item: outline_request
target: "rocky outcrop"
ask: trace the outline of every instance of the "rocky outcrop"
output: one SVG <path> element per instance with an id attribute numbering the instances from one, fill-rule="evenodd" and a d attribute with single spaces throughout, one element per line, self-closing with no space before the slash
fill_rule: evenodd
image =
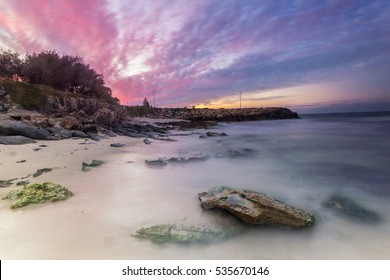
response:
<path id="1" fill-rule="evenodd" d="M 199 193 L 198 197 L 201 203 L 201 206 L 205 209 L 219 208 L 227 211 L 246 223 L 254 225 L 263 224 L 281 225 L 295 228 L 309 226 L 314 224 L 314 217 L 306 212 L 285 204 L 277 200 L 268 197 L 263 194 L 248 190 L 239 190 L 226 187 L 214 187 L 207 192 Z"/>
<path id="2" fill-rule="evenodd" d="M 91 123 L 108 128 L 118 127 L 122 121 L 128 120 L 128 115 L 125 107 L 120 105 L 114 105 L 99 101 L 95 99 L 87 98 L 82 98 L 68 97 L 60 98 L 56 96 L 50 96 L 42 109 L 42 113 L 58 117 L 65 117 L 69 118 L 73 117 L 73 121 L 69 124 L 70 120 L 63 124 L 68 127 L 72 125 L 73 127 L 68 129 L 80 129 L 80 126 Z M 73 128 L 77 126 L 77 128 Z"/>

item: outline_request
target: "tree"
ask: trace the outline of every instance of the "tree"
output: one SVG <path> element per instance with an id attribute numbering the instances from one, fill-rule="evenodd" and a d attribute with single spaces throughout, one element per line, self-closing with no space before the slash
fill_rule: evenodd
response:
<path id="1" fill-rule="evenodd" d="M 41 84 L 48 85 L 56 89 L 98 98 L 111 103 L 119 103 L 118 98 L 113 98 L 111 89 L 105 86 L 103 75 L 98 73 L 87 64 L 86 64 L 80 56 L 60 55 L 54 50 L 37 53 L 27 54 L 23 61 L 18 54 L 11 51 L 2 52 L 0 55 L 0 78 L 17 80 L 18 79 L 34 84 Z"/>
<path id="2" fill-rule="evenodd" d="M 8 51 L 2 51 L 2 53 L 0 53 L 0 78 L 4 79 L 15 80 L 21 79 L 22 75 L 22 70 L 23 62 L 19 54 L 10 50 L 6 50 Z"/>

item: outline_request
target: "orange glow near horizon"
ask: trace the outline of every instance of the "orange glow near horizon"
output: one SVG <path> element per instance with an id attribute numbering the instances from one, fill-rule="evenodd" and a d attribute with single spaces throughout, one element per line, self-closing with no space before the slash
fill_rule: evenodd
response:
<path id="1" fill-rule="evenodd" d="M 346 94 L 341 86 L 335 83 L 334 84 L 328 83 L 330 84 L 313 84 L 290 87 L 266 91 L 247 92 L 242 94 L 242 108 L 259 107 L 296 107 L 312 105 L 320 105 L 327 104 L 341 100 L 346 102 L 354 100 L 351 97 L 347 99 L 348 94 Z M 206 102 L 195 105 L 196 108 L 240 108 L 240 101 L 238 93 L 237 95 L 232 95 L 218 99 L 211 100 Z"/>

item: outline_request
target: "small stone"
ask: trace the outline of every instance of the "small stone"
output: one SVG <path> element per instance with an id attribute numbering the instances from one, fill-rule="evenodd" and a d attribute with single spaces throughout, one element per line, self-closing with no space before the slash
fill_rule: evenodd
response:
<path id="1" fill-rule="evenodd" d="M 82 171 L 87 172 L 91 170 L 93 169 L 91 168 L 97 167 L 103 164 L 104 162 L 100 160 L 91 160 L 93 161 L 89 164 L 84 162 L 82 164 Z"/>
<path id="2" fill-rule="evenodd" d="M 157 167 L 162 167 L 167 165 L 168 163 L 165 161 L 161 159 L 157 159 L 159 160 L 145 160 L 145 163 L 150 166 Z"/>
<path id="3" fill-rule="evenodd" d="M 50 172 L 54 169 L 50 168 L 42 168 L 44 169 L 39 169 L 36 171 L 37 172 L 33 174 L 34 179 L 35 178 L 43 174 L 44 173 Z"/>
<path id="4" fill-rule="evenodd" d="M 112 147 L 121 147 L 125 146 L 125 144 L 117 143 L 113 143 L 109 145 Z"/>

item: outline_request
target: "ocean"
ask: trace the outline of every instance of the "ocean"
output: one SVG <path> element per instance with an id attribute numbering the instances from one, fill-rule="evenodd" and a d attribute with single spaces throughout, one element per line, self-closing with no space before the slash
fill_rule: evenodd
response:
<path id="1" fill-rule="evenodd" d="M 211 130 L 174 131 L 171 138 L 178 141 L 152 141 L 152 145 L 145 145 L 140 138 L 121 148 L 112 148 L 112 153 L 105 156 L 94 155 L 94 159 L 104 160 L 103 165 L 87 173 L 81 171 L 81 161 L 67 165 L 63 160 L 93 145 L 101 147 L 109 145 L 106 141 L 124 141 L 125 137 L 80 145 L 80 140 L 70 140 L 66 142 L 44 142 L 56 153 L 52 154 L 45 150 L 38 152 L 43 162 L 55 156 L 55 170 L 42 176 L 42 180 L 51 180 L 70 188 L 75 195 L 65 201 L 43 205 L 34 205 L 10 212 L 8 201 L 0 201 L 3 212 L 0 233 L 2 237 L 0 255 L 6 259 L 230 259 L 273 259 L 277 260 L 312 259 L 390 259 L 390 113 L 301 115 L 301 119 L 224 123 Z M 314 215 L 316 219 L 315 226 L 302 229 L 292 229 L 270 226 L 254 226 L 244 225 L 224 211 L 202 209 L 197 195 L 214 186 L 226 186 L 257 191 Z M 162 224 L 169 224 L 192 228 L 196 227 L 211 228 L 222 225 L 240 225 L 240 233 L 229 238 L 213 242 L 184 244 L 172 243 L 154 243 L 149 240 L 133 237 L 138 230 Z M 326 207 L 328 199 L 335 196 L 345 198 L 359 206 L 351 217 Z M 191 162 L 171 162 L 162 167 L 148 166 L 144 160 L 168 159 L 173 158 L 199 158 Z M 352 218 L 354 214 L 367 216 L 367 211 L 380 218 L 374 222 Z M 54 148 L 58 145 L 75 145 L 70 156 Z M 229 136 L 199 138 L 208 131 L 225 133 Z M 36 164 L 33 169 L 50 166 Z M 85 158 L 89 163 L 93 158 Z"/>
<path id="2" fill-rule="evenodd" d="M 137 229 L 161 224 L 210 225 L 232 221 L 230 215 L 220 211 L 202 210 L 196 195 L 214 186 L 227 186 L 258 191 L 313 214 L 316 218 L 315 227 L 298 230 L 291 230 L 266 226 L 247 226 L 240 235 L 216 243 L 183 245 L 177 244 L 157 244 L 129 237 L 125 246 L 129 250 L 125 257 L 137 259 L 329 259 L 390 259 L 390 144 L 390 113 L 349 113 L 340 114 L 302 115 L 300 119 L 227 123 L 222 123 L 215 129 L 207 131 L 224 132 L 229 136 L 198 138 L 205 130 L 190 131 L 187 136 L 172 137 L 178 142 L 154 142 L 150 145 L 141 145 L 129 148 L 128 154 L 122 154 L 122 161 L 133 160 L 119 176 L 128 180 L 115 195 L 117 210 L 109 218 L 126 228 L 133 235 Z M 341 196 L 350 199 L 361 207 L 379 215 L 382 220 L 378 223 L 368 223 L 351 219 L 325 207 L 325 202 L 332 196 Z M 172 157 L 208 157 L 203 161 L 169 165 L 161 167 L 148 167 L 144 161 Z"/>

